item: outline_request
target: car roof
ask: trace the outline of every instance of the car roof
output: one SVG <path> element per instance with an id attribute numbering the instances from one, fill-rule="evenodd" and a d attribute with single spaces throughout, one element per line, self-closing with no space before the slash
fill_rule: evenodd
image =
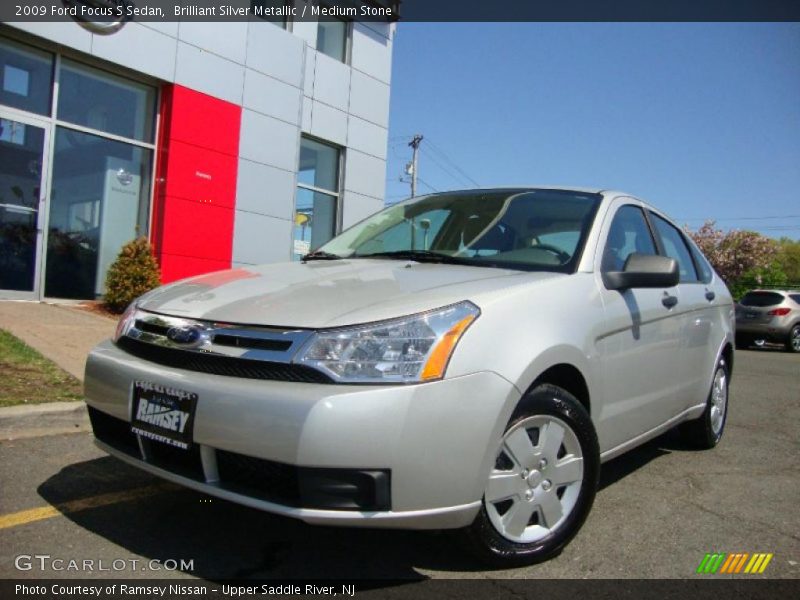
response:
<path id="1" fill-rule="evenodd" d="M 604 188 L 573 186 L 549 185 L 510 185 L 506 186 L 480 187 L 448 190 L 425 195 L 477 192 L 518 192 L 551 190 L 564 191 L 571 191 L 581 193 L 612 195 L 618 195 L 633 196 L 623 192 L 612 191 Z"/>

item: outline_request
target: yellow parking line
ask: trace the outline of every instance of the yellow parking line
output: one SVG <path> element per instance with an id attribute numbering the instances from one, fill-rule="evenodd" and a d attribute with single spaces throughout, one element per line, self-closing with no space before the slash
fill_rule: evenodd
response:
<path id="1" fill-rule="evenodd" d="M 8 528 L 54 517 L 59 515 L 79 512 L 90 509 L 139 499 L 156 494 L 179 489 L 176 485 L 168 483 L 161 483 L 140 488 L 104 494 L 65 502 L 50 506 L 40 507 L 21 511 L 0 516 L 0 529 Z"/>

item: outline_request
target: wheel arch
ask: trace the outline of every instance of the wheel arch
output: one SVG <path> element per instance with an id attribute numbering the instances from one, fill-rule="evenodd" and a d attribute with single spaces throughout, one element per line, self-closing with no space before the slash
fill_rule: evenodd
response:
<path id="1" fill-rule="evenodd" d="M 724 360 L 727 366 L 729 375 L 733 374 L 734 363 L 735 353 L 732 345 L 729 340 L 725 344 L 720 353 L 720 358 Z"/>
<path id="2" fill-rule="evenodd" d="M 545 383 L 555 385 L 565 390 L 577 398 L 590 416 L 592 415 L 591 408 L 591 398 L 588 384 L 582 372 L 575 365 L 568 363 L 559 363 L 549 367 L 540 374 L 528 388 L 528 392 L 537 386 Z"/>

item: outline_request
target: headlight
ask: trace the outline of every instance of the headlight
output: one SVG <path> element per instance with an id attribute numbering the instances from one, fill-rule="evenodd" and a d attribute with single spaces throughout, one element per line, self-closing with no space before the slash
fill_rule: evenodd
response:
<path id="1" fill-rule="evenodd" d="M 466 301 L 437 310 L 388 321 L 361 326 L 318 332 L 309 344 L 299 355 L 297 361 L 327 373 L 340 383 L 405 383 L 430 381 L 442 378 L 453 351 L 463 333 L 480 314 L 479 308 Z"/>

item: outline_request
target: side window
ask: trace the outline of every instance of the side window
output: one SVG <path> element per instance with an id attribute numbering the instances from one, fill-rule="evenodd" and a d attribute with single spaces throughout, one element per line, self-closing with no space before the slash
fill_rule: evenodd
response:
<path id="1" fill-rule="evenodd" d="M 621 271 L 629 255 L 635 253 L 654 255 L 657 254 L 653 239 L 641 208 L 631 205 L 625 205 L 618 210 L 613 218 L 604 250 L 601 270 L 608 272 Z"/>
<path id="2" fill-rule="evenodd" d="M 669 257 L 674 259 L 678 262 L 680 274 L 680 282 L 683 283 L 699 281 L 689 250 L 683 237 L 679 230 L 657 215 L 651 213 L 652 221 L 664 247 L 665 254 Z"/>
<path id="3" fill-rule="evenodd" d="M 688 243 L 689 247 L 699 272 L 701 283 L 710 283 L 713 277 L 713 271 L 707 260 L 697 248 L 694 244 Z"/>

